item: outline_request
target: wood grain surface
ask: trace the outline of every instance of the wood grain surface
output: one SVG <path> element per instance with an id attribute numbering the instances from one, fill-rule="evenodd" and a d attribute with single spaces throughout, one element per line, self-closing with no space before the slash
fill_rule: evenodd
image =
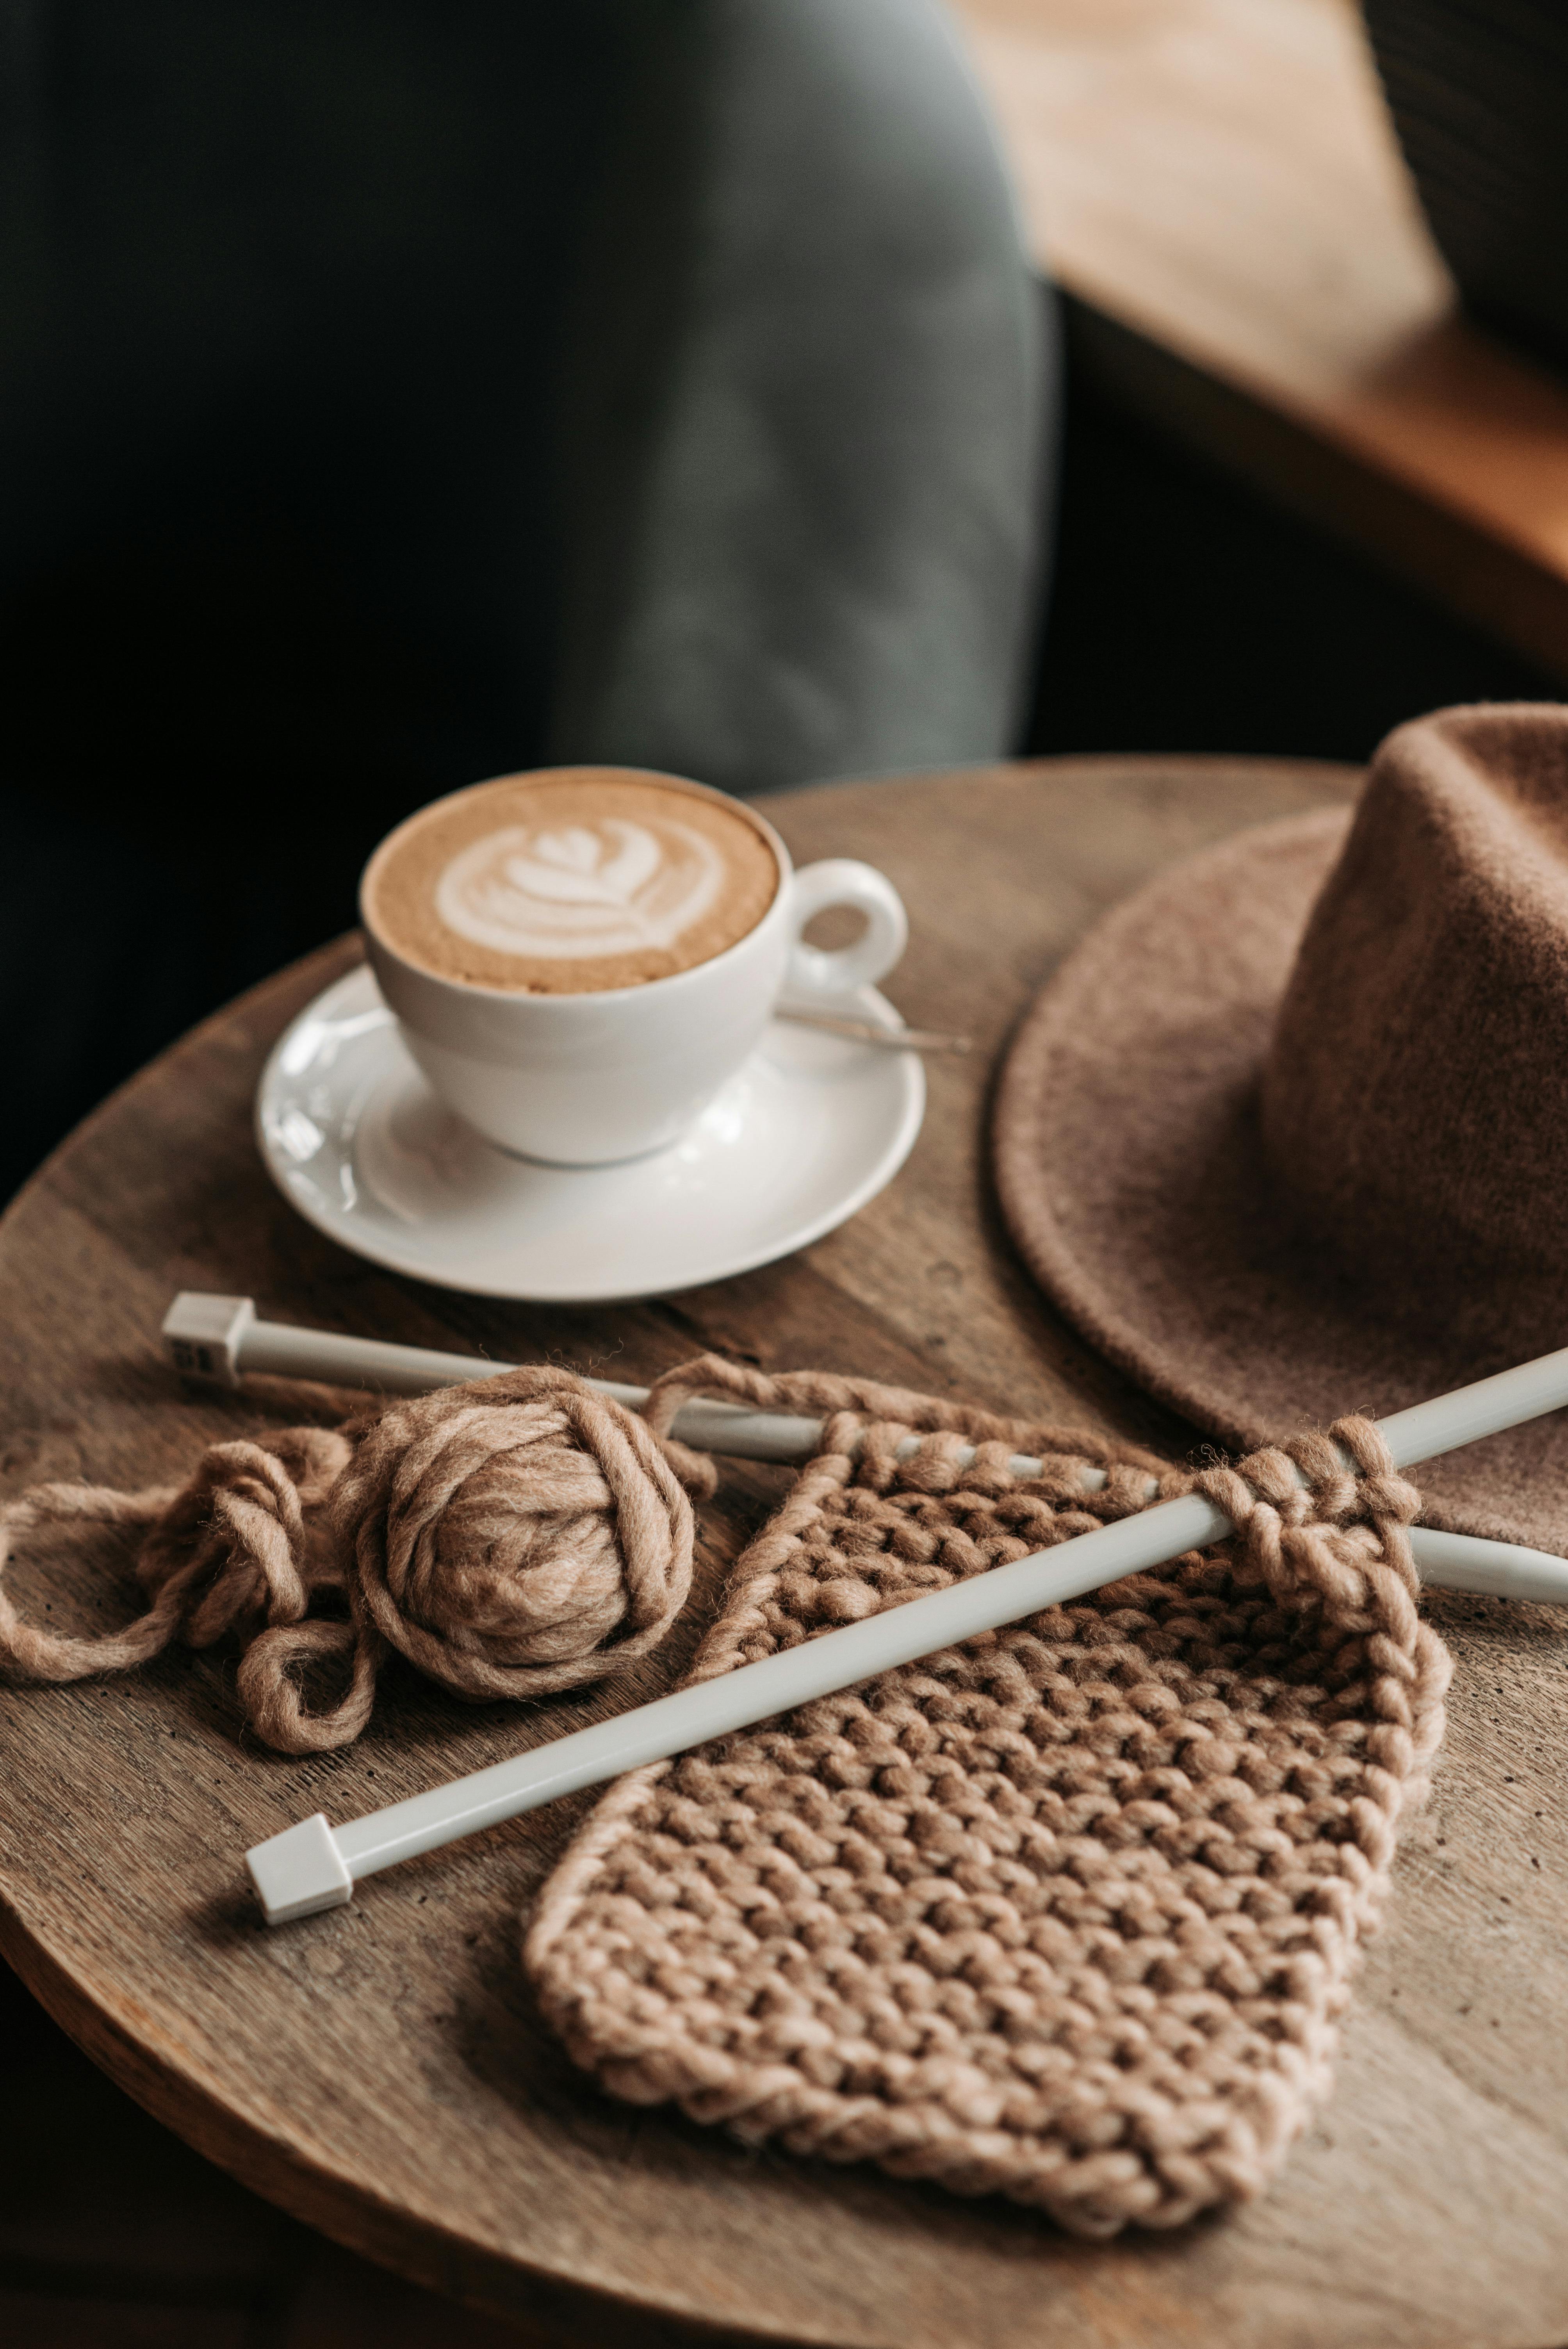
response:
<path id="1" fill-rule="evenodd" d="M 268 1934 L 243 1889 L 243 1847 L 318 1806 L 341 1819 L 667 1686 L 711 1609 L 727 1558 L 768 1510 L 775 1471 L 734 1474 L 706 1518 L 699 1598 L 667 1651 L 584 1701 L 475 1711 L 393 1674 L 369 1733 L 346 1753 L 297 1761 L 241 1742 L 223 1660 L 172 1656 L 134 1677 L 57 1690 L 0 1690 L 0 1948 L 74 2038 L 149 2110 L 284 2209 L 418 2282 L 514 2321 L 536 2344 L 776 2341 L 857 2349 L 1549 2349 L 1568 2340 L 1568 1826 L 1563 1807 L 1565 1627 L 1553 1613 L 1438 1595 L 1432 1607 L 1457 1655 L 1449 1738 L 1432 1805 L 1406 1837 L 1391 1919 L 1359 1986 L 1335 2101 L 1261 2206 L 1163 2238 L 1080 2244 L 1025 2210 L 737 2147 L 716 2132 L 599 2097 L 540 2026 L 518 1963 L 520 1920 L 583 1807 L 564 1803 L 373 1879 L 348 1909 Z M 772 1369 L 822 1364 L 1120 1431 L 1183 1454 L 1191 1443 L 1089 1356 L 1034 1294 L 998 1227 L 985 1176 L 983 1113 L 995 1053 L 1043 978 L 1099 911 L 1162 864 L 1237 828 L 1345 795 L 1354 778 L 1321 765 L 1147 760 L 1066 761 L 788 795 L 769 807 L 799 855 L 863 854 L 890 870 L 910 904 L 913 942 L 890 991 L 912 1020 L 972 1029 L 985 1048 L 971 1061 L 933 1062 L 929 1121 L 905 1172 L 855 1221 L 792 1261 L 659 1303 L 576 1312 L 469 1300 L 397 1279 L 341 1253 L 295 1218 L 263 1176 L 251 1143 L 250 1102 L 263 1055 L 284 1021 L 358 950 L 348 942 L 285 974 L 189 1038 L 117 1095 L 58 1153 L 0 1225 L 5 1490 L 66 1474 L 138 1483 L 179 1475 L 206 1440 L 257 1423 L 264 1401 L 183 1392 L 160 1361 L 154 1333 L 177 1286 L 251 1292 L 270 1315 L 644 1378 L 707 1345 Z M 31 1547 L 15 1574 L 19 1597 L 59 1624 L 107 1625 L 130 1603 L 111 1544 Z"/>
<path id="2" fill-rule="evenodd" d="M 955 11 L 1003 130 L 1037 259 L 1070 295 L 1077 363 L 1089 378 L 1297 512 L 1366 548 L 1471 621 L 1568 677 L 1568 385 L 1463 316 L 1400 157 L 1356 0 L 955 0 Z"/>

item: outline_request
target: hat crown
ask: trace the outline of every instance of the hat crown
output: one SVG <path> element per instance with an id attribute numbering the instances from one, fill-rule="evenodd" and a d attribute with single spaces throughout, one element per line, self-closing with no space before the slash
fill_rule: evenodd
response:
<path id="1" fill-rule="evenodd" d="M 1279 1015 L 1260 1091 L 1263 1135 L 1277 1184 L 1308 1236 L 1325 1250 L 1325 1275 L 1355 1278 L 1402 1316 L 1461 1323 L 1470 1340 L 1515 1354 L 1568 1343 L 1568 707 L 1524 705 L 1454 709 L 1400 728 L 1379 749 L 1348 840 L 1311 914 Z"/>

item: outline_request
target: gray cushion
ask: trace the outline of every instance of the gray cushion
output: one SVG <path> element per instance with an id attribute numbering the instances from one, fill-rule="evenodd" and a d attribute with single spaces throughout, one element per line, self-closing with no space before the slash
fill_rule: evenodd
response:
<path id="1" fill-rule="evenodd" d="M 567 534 L 569 581 L 552 750 L 686 771 L 740 792 L 820 776 L 995 756 L 1013 747 L 1038 592 L 1055 324 L 1026 262 L 993 131 L 944 11 L 927 0 L 668 0 L 646 9 L 644 57 L 583 269 L 562 395 L 575 453 Z"/>

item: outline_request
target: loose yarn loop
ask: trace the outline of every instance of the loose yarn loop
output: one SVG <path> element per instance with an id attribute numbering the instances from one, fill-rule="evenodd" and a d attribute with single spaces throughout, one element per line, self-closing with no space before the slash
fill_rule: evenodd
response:
<path id="1" fill-rule="evenodd" d="M 55 1682 L 130 1668 L 179 1640 L 200 1650 L 232 1634 L 244 1642 L 235 1689 L 247 1723 L 268 1745 L 290 1754 L 327 1750 L 353 1741 L 369 1720 L 379 1670 L 395 1649 L 454 1692 L 477 1702 L 576 1686 L 654 1647 L 673 1621 L 689 1589 L 694 1527 L 681 1471 L 700 1486 L 712 1472 L 564 1370 L 528 1368 L 349 1419 L 341 1428 L 294 1427 L 208 1448 L 188 1485 L 125 1495 L 105 1487 L 61 1484 L 39 1487 L 0 1510 L 0 1576 L 18 1537 L 49 1525 L 86 1520 L 147 1530 L 135 1567 L 151 1604 L 131 1625 L 97 1639 L 65 1636 L 23 1620 L 0 1583 L 0 1675 Z M 303 1688 L 307 1670 L 324 1664 L 344 1682 L 335 1702 L 313 1710 Z"/>
<path id="2" fill-rule="evenodd" d="M 1255 2195 L 1329 2086 L 1338 2014 L 1386 1889 L 1398 1817 L 1418 1796 L 1441 1733 L 1447 1651 L 1418 1619 L 1408 1531 L 1418 1501 L 1362 1419 L 1195 1477 L 1094 1439 L 834 1380 L 765 1378 L 707 1361 L 661 1381 L 650 1414 L 656 1424 L 695 1391 L 826 1414 L 821 1446 L 774 1521 L 747 1552 L 694 1671 L 706 1677 L 1147 1506 L 1151 1470 L 1162 1496 L 1202 1488 L 1233 1519 L 1235 1538 L 621 1780 L 601 1801 L 545 1889 L 524 1951 L 543 2007 L 575 2060 L 631 2102 L 669 2100 L 747 2138 L 1037 2204 L 1084 2235 L 1177 2224 L 1203 2208 Z M 1038 1478 L 1013 1477 L 1013 1453 L 1041 1458 Z M 1108 1473 L 1099 1492 L 1080 1482 L 1087 1463 Z"/>
<path id="3" fill-rule="evenodd" d="M 58 1682 L 132 1667 L 160 1652 L 178 1633 L 193 1649 L 210 1646 L 230 1630 L 297 1623 L 318 1588 L 335 1585 L 336 1576 L 321 1539 L 305 1524 L 306 1512 L 325 1496 L 350 1449 L 336 1432 L 309 1427 L 279 1431 L 268 1447 L 250 1440 L 210 1446 L 188 1484 L 128 1494 L 108 1487 L 66 1483 L 45 1484 L 0 1508 L 0 1576 L 21 1536 L 54 1525 L 81 1521 L 148 1530 L 135 1568 L 151 1603 L 145 1613 L 117 1631 L 93 1638 L 57 1634 L 21 1618 L 0 1583 L 0 1671 L 12 1679 Z"/>

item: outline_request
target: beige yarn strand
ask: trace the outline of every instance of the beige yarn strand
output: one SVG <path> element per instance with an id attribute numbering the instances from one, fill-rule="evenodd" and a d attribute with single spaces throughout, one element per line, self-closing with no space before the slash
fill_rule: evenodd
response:
<path id="1" fill-rule="evenodd" d="M 356 1738 L 371 1714 L 379 1671 L 394 1651 L 470 1702 L 524 1697 L 581 1684 L 651 1649 L 666 1632 L 689 1589 L 694 1527 L 686 1484 L 711 1486 L 711 1465 L 655 1437 L 643 1422 L 564 1371 L 540 1367 L 358 1414 L 335 1430 L 300 1426 L 208 1448 L 188 1485 L 133 1494 L 73 1484 L 40 1487 L 0 1510 L 0 1576 L 17 1539 L 46 1526 L 91 1520 L 144 1533 L 135 1569 L 153 1603 L 119 1632 L 76 1639 L 24 1620 L 0 1582 L 0 1671 L 15 1679 L 67 1681 L 139 1664 L 178 1638 L 200 1650 L 232 1634 L 242 1642 L 235 1689 L 247 1723 L 267 1744 L 290 1754 L 328 1750 Z M 317 1711 L 305 1704 L 304 1675 L 323 1666 L 339 1682 L 340 1695 Z"/>
<path id="2" fill-rule="evenodd" d="M 177 1629 L 183 1596 L 178 1585 L 165 1585 L 148 1611 L 117 1631 L 91 1638 L 59 1634 L 21 1618 L 0 1578 L 0 1675 L 12 1680 L 66 1682 L 98 1672 L 125 1670 L 160 1652 Z M 137 1530 L 155 1524 L 175 1495 L 177 1487 L 160 1486 L 131 1494 L 99 1485 L 59 1482 L 42 1485 L 0 1508 L 0 1578 L 10 1561 L 18 1537 L 55 1525 L 85 1522 Z"/>

